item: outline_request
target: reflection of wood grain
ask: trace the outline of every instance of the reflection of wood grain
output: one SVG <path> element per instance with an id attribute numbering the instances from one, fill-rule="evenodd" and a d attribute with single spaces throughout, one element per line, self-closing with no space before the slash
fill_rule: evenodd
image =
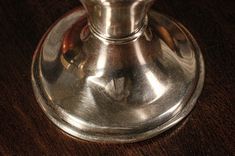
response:
<path id="1" fill-rule="evenodd" d="M 45 154 L 52 155 L 128 155 L 217 155 L 234 155 L 235 151 L 234 147 L 235 125 L 234 105 L 235 101 L 235 37 L 235 14 L 234 10 L 235 6 L 235 1 L 231 0 L 224 1 L 220 0 L 213 1 L 207 0 L 190 0 L 186 1 L 168 0 L 158 0 L 158 4 L 154 5 L 159 11 L 174 17 L 188 27 L 199 43 L 204 54 L 207 74 L 206 75 L 204 90 L 195 108 L 188 119 L 183 122 L 176 127 L 155 138 L 139 143 L 120 145 L 97 144 L 74 139 L 68 136 L 55 127 L 47 118 L 41 110 L 34 97 L 30 81 L 30 69 L 33 52 L 43 34 L 55 20 L 71 9 L 78 5 L 78 0 L 46 0 L 42 1 L 36 0 L 28 0 L 22 1 L 13 0 L 0 2 L 0 71 L 0 152 L 4 155 L 41 155 Z"/>
<path id="2" fill-rule="evenodd" d="M 164 42 L 168 45 L 170 49 L 175 49 L 174 41 L 173 41 L 171 36 L 167 30 L 162 26 L 159 26 L 158 29 L 160 37 L 162 38 Z"/>

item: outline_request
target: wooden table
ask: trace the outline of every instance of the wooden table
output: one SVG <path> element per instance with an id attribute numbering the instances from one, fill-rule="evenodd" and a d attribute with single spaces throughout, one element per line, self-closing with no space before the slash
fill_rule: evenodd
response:
<path id="1" fill-rule="evenodd" d="M 65 134 L 53 125 L 47 118 L 41 110 L 34 97 L 31 85 L 30 68 L 33 54 L 38 42 L 44 33 L 55 20 L 71 9 L 81 4 L 77 0 L 0 0 L 0 107 L 0 152 L 4 155 L 79 155 L 83 156 L 90 155 L 142 155 L 146 156 L 153 155 L 235 155 L 235 44 L 235 0 L 158 0 L 153 7 L 163 13 L 173 17 L 181 22 L 190 30 L 197 40 L 205 57 L 206 71 L 205 87 L 201 95 L 195 108 L 188 118 L 172 129 L 152 139 L 138 143 L 117 145 L 93 143 L 75 139 Z"/>

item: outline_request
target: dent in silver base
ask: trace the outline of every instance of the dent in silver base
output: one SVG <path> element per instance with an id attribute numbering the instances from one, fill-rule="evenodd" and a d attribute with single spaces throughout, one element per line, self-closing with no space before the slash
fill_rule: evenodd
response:
<path id="1" fill-rule="evenodd" d="M 116 143 L 140 141 L 157 135 L 170 128 L 187 116 L 194 106 L 203 86 L 204 76 L 204 68 L 203 59 L 199 47 L 193 38 L 183 26 L 154 11 L 150 12 L 148 21 L 148 25 L 143 33 L 139 37 L 132 41 L 119 44 L 104 42 L 91 33 L 88 28 L 85 11 L 81 9 L 77 9 L 64 17 L 53 26 L 43 38 L 37 49 L 33 59 L 32 70 L 32 81 L 35 94 L 38 102 L 48 117 L 60 128 L 71 135 L 85 140 Z"/>

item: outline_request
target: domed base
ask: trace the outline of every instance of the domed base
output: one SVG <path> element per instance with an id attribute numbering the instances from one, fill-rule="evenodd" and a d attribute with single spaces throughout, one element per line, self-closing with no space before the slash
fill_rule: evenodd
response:
<path id="1" fill-rule="evenodd" d="M 111 142 L 134 142 L 146 139 L 154 136 L 170 128 L 187 116 L 192 109 L 203 87 L 204 75 L 204 68 L 203 59 L 199 47 L 193 38 L 183 26 L 154 11 L 150 12 L 147 25 L 141 34 L 131 41 L 126 40 L 108 41 L 90 32 L 87 25 L 85 10 L 78 9 L 61 18 L 44 36 L 39 45 L 33 58 L 32 71 L 32 81 L 35 94 L 38 102 L 41 106 L 48 117 L 60 128 L 73 136 L 90 141 Z"/>

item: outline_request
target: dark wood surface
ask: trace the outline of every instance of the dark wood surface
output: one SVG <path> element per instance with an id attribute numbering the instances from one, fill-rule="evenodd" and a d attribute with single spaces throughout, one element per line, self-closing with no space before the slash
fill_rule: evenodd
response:
<path id="1" fill-rule="evenodd" d="M 34 97 L 31 85 L 30 69 L 33 53 L 39 41 L 43 34 L 55 20 L 71 9 L 79 5 L 79 0 L 0 0 L 0 153 L 4 155 L 79 155 L 83 156 L 90 155 L 132 155 L 136 156 L 141 155 L 145 156 L 154 155 L 217 155 L 225 156 L 228 155 L 235 155 L 235 48 L 235 0 L 158 0 L 153 7 L 163 13 L 173 17 L 181 22 L 192 32 L 199 44 L 205 57 L 206 71 L 205 87 L 199 99 L 195 108 L 188 118 L 172 129 L 152 139 L 138 143 L 117 145 L 92 143 L 72 138 L 56 128 L 46 117 L 41 110 Z"/>

